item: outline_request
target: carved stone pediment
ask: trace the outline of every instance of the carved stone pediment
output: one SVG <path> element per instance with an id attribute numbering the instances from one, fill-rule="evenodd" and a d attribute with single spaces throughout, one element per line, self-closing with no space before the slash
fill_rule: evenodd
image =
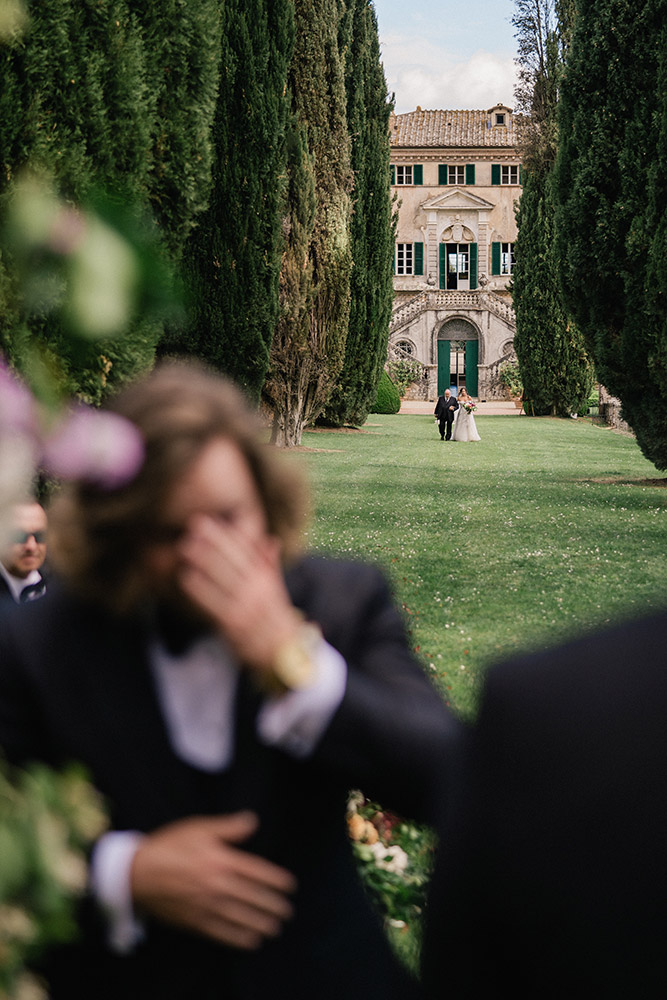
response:
<path id="1" fill-rule="evenodd" d="M 442 233 L 441 242 L 454 242 L 458 243 L 462 241 L 468 241 L 473 242 L 476 238 L 472 230 L 468 227 L 460 223 L 456 223 L 450 226 Z"/>
<path id="2" fill-rule="evenodd" d="M 424 211 L 440 211 L 455 212 L 463 210 L 492 210 L 495 206 L 484 199 L 465 190 L 454 187 L 445 192 L 427 200 L 419 207 Z"/>

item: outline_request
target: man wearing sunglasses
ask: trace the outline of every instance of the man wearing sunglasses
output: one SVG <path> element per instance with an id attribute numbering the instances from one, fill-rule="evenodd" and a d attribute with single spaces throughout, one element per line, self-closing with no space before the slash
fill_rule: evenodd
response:
<path id="1" fill-rule="evenodd" d="M 6 546 L 0 557 L 0 599 L 10 598 L 17 603 L 25 603 L 42 597 L 46 590 L 46 584 L 41 571 L 46 557 L 46 539 L 47 519 L 45 511 L 37 502 L 28 501 L 16 505 L 13 509 L 13 527 Z"/>

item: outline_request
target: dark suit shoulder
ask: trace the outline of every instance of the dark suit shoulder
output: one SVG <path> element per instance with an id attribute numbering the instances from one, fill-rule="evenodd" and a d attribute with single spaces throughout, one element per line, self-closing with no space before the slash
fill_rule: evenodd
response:
<path id="1" fill-rule="evenodd" d="M 335 593 L 341 601 L 353 602 L 370 593 L 377 592 L 389 597 L 390 590 L 386 577 L 381 569 L 370 563 L 308 555 L 289 567 L 286 573 L 288 587 L 295 603 L 307 603 L 314 598 Z"/>
<path id="2" fill-rule="evenodd" d="M 596 699 L 608 688 L 610 680 L 617 675 L 621 678 L 631 666 L 632 682 L 664 684 L 667 692 L 667 683 L 664 679 L 667 643 L 667 608 L 651 615 L 622 622 L 603 630 L 596 630 L 558 646 L 537 652 L 527 653 L 500 663 L 490 668 L 487 674 L 485 688 L 489 697 L 494 697 L 501 691 L 512 697 L 517 692 L 523 697 L 548 700 L 559 694 L 582 698 L 587 691 Z"/>
<path id="3" fill-rule="evenodd" d="M 607 774 L 613 760 L 624 762 L 624 770 L 643 772 L 656 752 L 667 755 L 667 732 L 663 723 L 667 713 L 667 613 L 619 624 L 603 632 L 592 633 L 564 645 L 503 663 L 489 670 L 481 701 L 474 744 L 487 762 L 485 767 L 513 774 L 520 784 L 541 773 L 547 785 L 552 787 L 585 765 L 594 773 Z M 618 768 L 612 773 L 622 782 Z"/>

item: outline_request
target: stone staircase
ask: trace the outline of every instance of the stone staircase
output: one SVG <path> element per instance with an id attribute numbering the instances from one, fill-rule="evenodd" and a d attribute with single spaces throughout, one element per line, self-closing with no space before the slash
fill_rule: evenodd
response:
<path id="1" fill-rule="evenodd" d="M 388 333 L 393 334 L 408 326 L 425 311 L 448 310 L 446 311 L 469 310 L 489 311 L 503 321 L 513 334 L 516 329 L 515 317 L 512 307 L 500 296 L 494 292 L 481 289 L 473 291 L 458 291 L 432 290 L 420 292 L 393 312 Z"/>

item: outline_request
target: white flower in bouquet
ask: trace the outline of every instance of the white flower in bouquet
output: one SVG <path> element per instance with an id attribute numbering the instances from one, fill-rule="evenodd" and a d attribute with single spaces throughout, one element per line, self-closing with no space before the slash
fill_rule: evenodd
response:
<path id="1" fill-rule="evenodd" d="M 373 856 L 376 867 L 386 871 L 398 874 L 403 873 L 407 868 L 409 864 L 409 858 L 406 852 L 398 845 L 385 846 L 381 841 L 373 844 L 369 845 L 369 849 Z"/>

